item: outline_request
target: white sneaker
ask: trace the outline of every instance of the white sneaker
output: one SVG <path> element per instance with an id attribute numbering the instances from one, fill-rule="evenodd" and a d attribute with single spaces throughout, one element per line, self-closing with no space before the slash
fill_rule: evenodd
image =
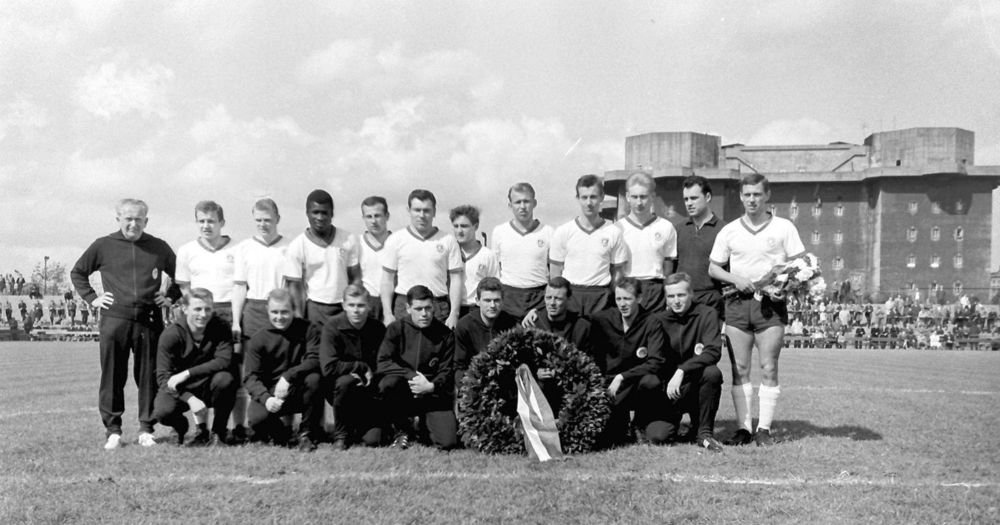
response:
<path id="1" fill-rule="evenodd" d="M 121 445 L 121 434 L 110 434 L 108 437 L 104 447 L 105 450 L 113 450 L 119 448 Z"/>
<path id="2" fill-rule="evenodd" d="M 157 444 L 153 435 L 153 434 L 147 432 L 143 432 L 138 435 L 138 444 L 144 447 L 151 447 Z"/>

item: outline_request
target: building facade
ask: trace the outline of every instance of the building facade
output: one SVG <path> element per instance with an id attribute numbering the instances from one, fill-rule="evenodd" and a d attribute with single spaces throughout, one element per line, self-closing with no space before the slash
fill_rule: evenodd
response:
<path id="1" fill-rule="evenodd" d="M 739 180 L 750 172 L 765 175 L 771 184 L 770 212 L 793 220 L 808 251 L 818 255 L 828 284 L 849 282 L 852 293 L 880 299 L 896 294 L 947 300 L 966 292 L 988 302 L 990 284 L 991 230 L 993 210 L 992 192 L 1000 183 L 1000 166 L 976 166 L 974 162 L 974 132 L 955 128 L 914 128 L 871 134 L 861 145 L 839 142 L 825 145 L 773 146 L 722 145 L 719 136 L 687 132 L 650 133 L 626 138 L 626 169 L 606 172 L 605 185 L 608 195 L 617 195 L 618 208 L 608 211 L 620 217 L 628 213 L 624 182 L 628 175 L 638 170 L 652 174 L 657 183 L 657 213 L 675 222 L 686 219 L 681 195 L 683 178 L 699 174 L 710 181 L 713 191 L 712 210 L 728 222 L 743 214 L 739 196 Z"/>

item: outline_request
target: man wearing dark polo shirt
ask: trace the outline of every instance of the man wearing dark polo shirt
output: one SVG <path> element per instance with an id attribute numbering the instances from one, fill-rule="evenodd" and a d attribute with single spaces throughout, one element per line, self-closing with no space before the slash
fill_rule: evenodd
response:
<path id="1" fill-rule="evenodd" d="M 711 210 L 712 191 L 708 180 L 700 176 L 689 176 L 683 182 L 683 198 L 688 217 L 684 220 L 676 224 L 677 234 L 678 258 L 677 272 L 684 272 L 690 276 L 694 302 L 712 307 L 718 312 L 720 320 L 724 318 L 724 304 L 721 293 L 722 284 L 708 275 L 709 256 L 717 235 L 724 224 Z"/>

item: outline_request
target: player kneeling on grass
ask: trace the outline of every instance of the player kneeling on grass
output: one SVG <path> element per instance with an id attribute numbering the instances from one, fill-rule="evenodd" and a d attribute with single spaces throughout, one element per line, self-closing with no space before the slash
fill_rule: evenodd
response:
<path id="1" fill-rule="evenodd" d="M 255 441 L 271 441 L 279 445 L 288 445 L 291 437 L 291 415 L 302 412 L 302 421 L 299 430 L 299 450 L 313 451 L 322 434 L 321 421 L 323 412 L 318 355 L 321 327 L 304 319 L 294 317 L 291 293 L 284 289 L 275 289 L 269 293 L 267 306 L 270 328 L 262 329 L 251 337 L 245 356 L 245 369 L 244 384 L 251 398 L 248 416 Z"/>
<path id="2" fill-rule="evenodd" d="M 156 375 L 159 389 L 154 401 L 153 415 L 160 423 L 171 427 L 176 431 L 178 443 L 183 445 L 189 424 L 184 412 L 191 409 L 199 429 L 188 445 L 227 444 L 227 423 L 235 401 L 237 383 L 229 370 L 233 350 L 231 326 L 213 313 L 213 294 L 205 288 L 192 288 L 181 300 L 183 315 L 163 332 L 158 343 Z M 208 407 L 215 408 L 211 436 L 206 426 Z"/>
<path id="3" fill-rule="evenodd" d="M 653 444 L 668 443 L 671 437 L 670 426 L 667 422 L 668 404 L 659 374 L 663 368 L 672 369 L 676 364 L 661 322 L 640 307 L 641 285 L 635 278 L 626 277 L 617 279 L 614 289 L 616 308 L 602 311 L 592 317 L 592 332 L 594 340 L 591 353 L 597 365 L 605 375 L 608 393 L 613 397 L 612 413 L 597 444 L 600 448 L 622 445 L 629 440 L 630 411 L 635 411 L 635 416 L 632 425 L 643 433 L 646 440 Z"/>
<path id="4" fill-rule="evenodd" d="M 669 275 L 665 282 L 665 291 L 667 310 L 662 314 L 669 347 L 671 352 L 678 356 L 680 361 L 667 383 L 666 391 L 673 408 L 669 421 L 675 433 L 683 413 L 690 413 L 692 417 L 692 433 L 698 445 L 713 452 L 722 452 L 723 446 L 714 438 L 714 423 L 721 396 L 722 374 L 716 364 L 720 360 L 721 336 L 717 311 L 709 306 L 693 303 L 690 277 L 684 272 Z M 664 377 L 672 371 L 664 370 Z"/>
<path id="5" fill-rule="evenodd" d="M 454 400 L 453 366 L 454 338 L 452 331 L 442 322 L 433 317 L 434 296 L 426 286 L 416 285 L 409 289 L 406 295 L 407 314 L 389 325 L 378 355 L 378 387 L 395 432 L 393 448 L 407 449 L 414 434 L 412 419 L 415 415 L 422 420 L 422 427 L 427 430 L 431 442 L 439 449 L 448 450 L 457 446 L 457 422 L 453 408 Z"/>
<path id="6" fill-rule="evenodd" d="M 331 317 L 323 327 L 319 355 L 319 360 L 325 384 L 324 389 L 334 412 L 334 449 L 344 450 L 354 443 L 361 442 L 368 446 L 377 446 L 381 443 L 384 423 L 378 401 L 378 389 L 373 380 L 377 358 L 386 330 L 380 319 L 371 316 L 369 294 L 360 280 L 345 287 L 342 299 L 344 311 Z"/>

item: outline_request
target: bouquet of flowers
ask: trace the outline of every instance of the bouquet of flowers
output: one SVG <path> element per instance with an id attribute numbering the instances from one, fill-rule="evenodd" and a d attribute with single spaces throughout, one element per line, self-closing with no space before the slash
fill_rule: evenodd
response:
<path id="1" fill-rule="evenodd" d="M 826 284 L 821 274 L 818 258 L 810 252 L 787 263 L 776 265 L 760 279 L 752 283 L 756 290 L 755 295 L 759 300 L 764 294 L 775 300 L 783 300 L 789 294 L 797 294 L 806 293 L 815 297 L 823 295 L 826 290 Z M 739 290 L 733 284 L 723 288 L 723 296 L 728 297 L 738 294 Z"/>

